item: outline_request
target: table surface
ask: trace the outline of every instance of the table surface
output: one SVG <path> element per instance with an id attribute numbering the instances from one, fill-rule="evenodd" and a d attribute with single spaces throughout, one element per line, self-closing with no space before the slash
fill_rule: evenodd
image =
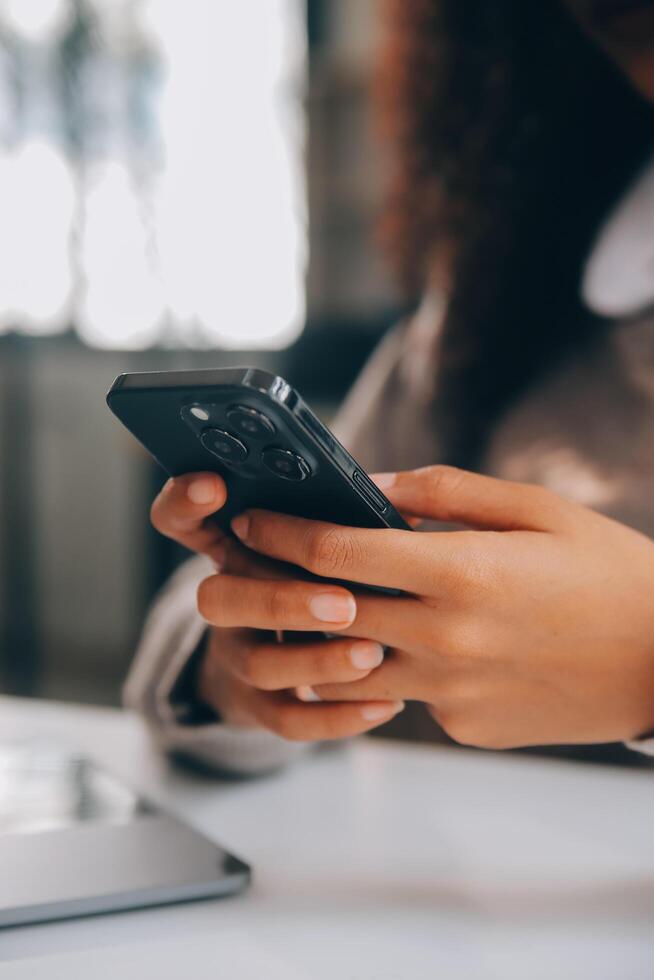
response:
<path id="1" fill-rule="evenodd" d="M 346 747 L 315 753 L 285 772 L 257 780 L 219 780 L 174 768 L 154 751 L 138 719 L 115 710 L 0 698 L 0 740 L 43 734 L 84 749 L 98 761 L 254 865 L 254 883 L 246 893 L 232 898 L 0 931 L 0 980 L 69 980 L 203 979 L 255 980 L 402 980 L 413 977 L 476 980 L 568 978 L 595 980 L 647 980 L 654 977 L 654 773 L 439 747 L 422 747 L 360 739 Z"/>

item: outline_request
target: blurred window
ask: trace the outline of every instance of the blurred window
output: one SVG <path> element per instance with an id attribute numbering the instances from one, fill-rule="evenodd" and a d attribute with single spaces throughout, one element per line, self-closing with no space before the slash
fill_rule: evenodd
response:
<path id="1" fill-rule="evenodd" d="M 72 325 L 90 346 L 136 350 L 156 344 L 172 347 L 284 347 L 298 335 L 304 319 L 306 246 L 303 103 L 306 78 L 306 25 L 300 0 L 0 0 L 0 331 L 17 330 L 39 336 L 64 331 Z"/>

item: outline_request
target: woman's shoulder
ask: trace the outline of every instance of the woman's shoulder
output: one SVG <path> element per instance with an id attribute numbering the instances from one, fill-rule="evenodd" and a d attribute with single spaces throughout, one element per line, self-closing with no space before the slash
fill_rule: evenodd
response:
<path id="1" fill-rule="evenodd" d="M 590 346 L 564 362 L 526 392 L 499 421 L 490 441 L 483 469 L 502 478 L 542 484 L 567 497 L 612 516 L 654 536 L 654 316 L 654 312 L 618 323 Z"/>

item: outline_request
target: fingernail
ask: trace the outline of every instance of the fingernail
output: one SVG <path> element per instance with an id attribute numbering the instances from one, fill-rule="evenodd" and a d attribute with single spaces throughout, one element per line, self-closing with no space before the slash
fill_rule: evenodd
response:
<path id="1" fill-rule="evenodd" d="M 306 703 L 320 702 L 321 699 L 311 686 L 301 686 L 296 689 L 296 695 L 298 699 Z"/>
<path id="2" fill-rule="evenodd" d="M 350 652 L 350 658 L 353 665 L 356 669 L 366 670 L 374 668 L 380 665 L 384 658 L 384 651 L 382 645 L 377 643 L 368 641 L 360 641 L 352 645 Z"/>
<path id="3" fill-rule="evenodd" d="M 385 705 L 368 705 L 361 708 L 361 714 L 364 720 L 370 721 L 374 721 L 392 717 L 404 709 L 405 704 L 402 700 Z"/>
<path id="4" fill-rule="evenodd" d="M 206 477 L 194 480 L 187 486 L 187 496 L 194 504 L 201 505 L 205 505 L 213 502 L 216 497 L 216 486 L 214 481 Z"/>
<path id="5" fill-rule="evenodd" d="M 240 515 L 231 521 L 231 526 L 234 533 L 240 540 L 245 541 L 248 537 L 250 522 L 250 518 L 246 515 Z"/>
<path id="6" fill-rule="evenodd" d="M 320 593 L 312 598 L 309 603 L 310 611 L 315 618 L 323 622 L 336 623 L 349 623 L 354 620 L 356 613 L 356 603 L 352 596 L 335 593 Z"/>
<path id="7" fill-rule="evenodd" d="M 371 478 L 376 485 L 382 490 L 390 489 L 396 481 L 397 475 L 396 473 L 380 473 L 371 475 Z"/>

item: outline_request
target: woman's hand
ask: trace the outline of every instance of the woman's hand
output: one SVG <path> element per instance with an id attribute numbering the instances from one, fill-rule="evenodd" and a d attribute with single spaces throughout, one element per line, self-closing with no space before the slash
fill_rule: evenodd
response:
<path id="1" fill-rule="evenodd" d="M 250 510 L 233 521 L 234 530 L 249 549 L 325 577 L 402 589 L 407 594 L 395 598 L 361 592 L 356 595 L 356 616 L 340 632 L 374 640 L 391 648 L 382 665 L 361 681 L 317 686 L 323 700 L 412 699 L 423 700 L 446 731 L 459 742 L 497 748 L 535 744 L 610 741 L 634 737 L 654 729 L 654 543 L 633 530 L 537 487 L 505 482 L 444 467 L 433 467 L 377 479 L 398 509 L 413 516 L 463 524 L 475 530 L 415 533 L 409 531 L 356 529 Z M 291 613 L 297 583 L 287 583 L 276 593 L 277 626 L 300 625 Z M 212 597 L 230 588 L 218 578 L 204 585 L 204 609 L 211 619 Z M 223 609 L 225 599 L 219 599 L 214 608 Z"/>
<path id="2" fill-rule="evenodd" d="M 324 704 L 304 703 L 292 691 L 324 683 L 342 683 L 363 680 L 384 658 L 380 644 L 348 638 L 328 640 L 311 636 L 298 643 L 276 643 L 274 630 L 337 630 L 351 624 L 357 610 L 353 595 L 339 586 L 293 581 L 288 567 L 255 555 L 224 534 L 210 518 L 226 501 L 226 484 L 215 474 L 203 472 L 169 480 L 152 505 L 151 518 L 156 529 L 193 551 L 207 555 L 221 572 L 207 579 L 200 585 L 198 601 L 200 611 L 213 626 L 198 673 L 198 696 L 217 711 L 225 722 L 247 727 L 263 727 L 292 740 L 332 739 L 358 734 L 389 720 L 404 705 L 366 698 L 363 703 Z"/>

